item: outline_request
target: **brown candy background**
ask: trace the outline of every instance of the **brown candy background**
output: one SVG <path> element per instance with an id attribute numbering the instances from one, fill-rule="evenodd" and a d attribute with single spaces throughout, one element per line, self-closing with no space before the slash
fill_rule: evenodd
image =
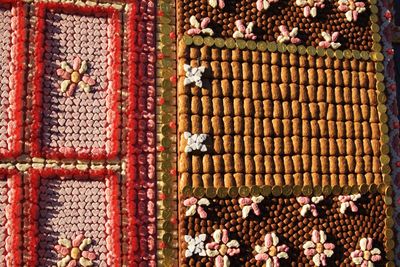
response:
<path id="1" fill-rule="evenodd" d="M 309 258 L 304 255 L 302 246 L 306 241 L 311 240 L 311 233 L 313 229 L 326 231 L 327 241 L 336 245 L 333 256 L 328 260 L 328 266 L 356 266 L 351 262 L 350 253 L 359 248 L 358 244 L 361 237 L 371 237 L 374 241 L 373 245 L 381 250 L 382 260 L 374 266 L 385 266 L 385 256 L 383 245 L 386 240 L 384 235 L 385 225 L 385 205 L 381 195 L 366 194 L 356 202 L 360 212 L 352 213 L 349 208 L 345 214 L 341 214 L 338 210 L 340 206 L 337 197 L 330 196 L 316 205 L 320 216 L 314 217 L 309 214 L 304 217 L 300 215 L 300 206 L 294 197 L 266 197 L 259 205 L 262 214 L 256 217 L 252 210 L 247 218 L 243 220 L 240 206 L 237 198 L 219 199 L 220 198 L 210 199 L 211 205 L 204 208 L 209 216 L 205 219 L 201 219 L 197 214 L 191 217 L 185 217 L 186 206 L 181 205 L 180 211 L 181 217 L 180 230 L 181 242 L 180 247 L 182 255 L 180 259 L 182 266 L 214 266 L 213 258 L 195 256 L 185 259 L 184 252 L 187 246 L 182 236 L 189 234 L 193 237 L 204 233 L 208 235 L 205 244 L 212 241 L 211 234 L 217 229 L 227 229 L 229 233 L 229 240 L 236 239 L 240 244 L 241 253 L 230 258 L 231 266 L 262 266 L 265 262 L 255 262 L 253 250 L 256 245 L 264 245 L 264 236 L 269 232 L 275 232 L 280 240 L 280 245 L 285 244 L 289 246 L 289 259 L 285 261 L 281 260 L 281 266 L 314 266 Z"/>
<path id="2" fill-rule="evenodd" d="M 259 12 L 256 8 L 256 0 L 225 0 L 225 9 L 213 8 L 209 5 L 207 0 L 185 0 L 177 2 L 178 16 L 178 31 L 181 35 L 191 28 L 189 19 L 193 14 L 199 20 L 206 17 L 210 17 L 212 22 L 208 25 L 214 30 L 216 37 L 221 37 L 225 38 L 232 37 L 233 33 L 236 29 L 234 24 L 236 20 L 241 20 L 246 24 L 250 22 L 255 22 L 255 26 L 253 31 L 257 36 L 257 40 L 275 41 L 280 34 L 278 27 L 285 24 L 290 30 L 294 27 L 299 27 L 299 36 L 303 45 L 312 46 L 316 47 L 322 39 L 321 32 L 324 31 L 333 32 L 338 31 L 340 35 L 341 49 L 350 49 L 370 51 L 373 43 L 372 38 L 369 4 L 366 3 L 367 10 L 359 15 L 357 22 L 348 22 L 345 17 L 345 13 L 337 10 L 337 5 L 336 1 L 330 0 L 325 0 L 326 7 L 322 9 L 318 9 L 318 14 L 316 18 L 309 17 L 305 19 L 302 8 L 295 5 L 295 0 L 281 0 L 277 3 L 272 3 L 269 9 Z"/>

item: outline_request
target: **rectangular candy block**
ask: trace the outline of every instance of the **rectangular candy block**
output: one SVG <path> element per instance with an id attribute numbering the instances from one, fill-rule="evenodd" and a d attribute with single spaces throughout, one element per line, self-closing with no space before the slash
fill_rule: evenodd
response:
<path id="1" fill-rule="evenodd" d="M 31 218 L 29 229 L 28 263 L 49 266 L 78 263 L 82 266 L 91 263 L 97 266 L 120 266 L 120 217 L 118 197 L 118 180 L 117 175 L 107 170 L 83 172 L 75 170 L 70 171 L 49 169 L 41 171 L 31 170 L 29 176 L 30 180 L 29 211 Z"/>
<path id="2" fill-rule="evenodd" d="M 21 214 L 21 198 L 22 194 L 21 189 L 21 179 L 19 174 L 15 171 L 0 169 L 0 266 L 20 266 L 21 262 L 21 220 L 20 222 Z"/>
<path id="3" fill-rule="evenodd" d="M 21 140 L 23 131 L 22 122 L 22 98 L 24 71 L 23 65 L 24 59 L 25 14 L 21 3 L 12 2 L 4 0 L 0 2 L 0 36 L 2 37 L 0 41 L 0 133 L 0 159 L 5 158 L 14 157 L 21 153 L 22 148 L 22 144 Z"/>
<path id="4" fill-rule="evenodd" d="M 119 112 L 118 107 L 120 83 L 119 79 L 120 65 L 120 16 L 117 10 L 112 8 L 94 7 L 80 7 L 68 4 L 40 3 L 36 5 L 37 25 L 37 32 L 34 40 L 35 50 L 35 69 L 33 86 L 32 131 L 32 156 L 45 156 L 49 158 L 109 159 L 117 155 L 119 147 L 118 131 L 119 123 Z"/>

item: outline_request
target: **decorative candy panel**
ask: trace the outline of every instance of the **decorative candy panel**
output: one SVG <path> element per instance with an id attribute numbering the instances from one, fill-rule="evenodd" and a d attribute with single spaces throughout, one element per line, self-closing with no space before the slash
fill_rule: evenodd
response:
<path id="1" fill-rule="evenodd" d="M 0 157 L 10 157 L 19 155 L 22 150 L 22 141 L 23 131 L 22 120 L 23 116 L 22 113 L 23 99 L 22 99 L 24 68 L 23 64 L 24 60 L 25 20 L 25 12 L 20 4 L 2 0 L 0 3 L 0 36 L 2 36 L 0 43 L 0 66 L 0 135 Z"/>
<path id="2" fill-rule="evenodd" d="M 103 170 L 95 171 L 61 170 L 45 169 L 40 171 L 34 170 L 29 171 L 30 192 L 29 201 L 30 222 L 28 235 L 30 239 L 28 248 L 29 263 L 44 266 L 56 265 L 65 266 L 78 263 L 82 266 L 90 266 L 94 264 L 98 266 L 120 266 L 121 262 L 120 231 L 120 213 L 118 176 L 114 172 Z"/>
<path id="3" fill-rule="evenodd" d="M 120 84 L 120 13 L 112 8 L 90 7 L 82 7 L 66 4 L 39 3 L 35 6 L 37 19 L 37 30 L 35 34 L 35 72 L 33 94 L 32 150 L 32 155 L 36 156 L 45 155 L 51 158 L 61 158 L 102 159 L 115 157 L 119 150 L 118 137 L 119 133 L 118 129 L 120 116 L 118 108 Z"/>
<path id="4" fill-rule="evenodd" d="M 0 266 L 20 266 L 22 259 L 21 249 L 22 241 L 21 231 L 22 227 L 21 219 L 22 209 L 21 201 L 22 197 L 21 178 L 17 171 L 11 170 L 0 169 Z"/>

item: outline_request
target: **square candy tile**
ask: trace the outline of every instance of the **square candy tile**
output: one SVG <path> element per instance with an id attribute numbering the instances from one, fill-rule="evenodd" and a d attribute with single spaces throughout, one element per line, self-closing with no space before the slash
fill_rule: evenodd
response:
<path id="1" fill-rule="evenodd" d="M 14 6 L 9 4 L 5 4 L 0 1 L 0 36 L 3 36 L 0 40 L 0 158 L 5 157 L 10 157 L 15 156 L 20 153 L 21 149 L 22 123 L 21 107 L 23 103 L 16 103 L 21 100 L 22 86 L 22 82 L 23 73 L 21 72 L 22 42 L 23 28 L 20 27 L 24 18 L 23 12 L 20 6 Z"/>
<path id="2" fill-rule="evenodd" d="M 57 9 L 46 7 L 42 18 L 43 22 L 43 36 L 44 48 L 42 56 L 42 78 L 40 87 L 34 89 L 36 95 L 40 91 L 42 102 L 39 135 L 41 142 L 41 151 L 49 157 L 57 156 L 70 158 L 75 157 L 81 158 L 92 157 L 97 159 L 110 158 L 115 156 L 118 146 L 118 121 L 119 113 L 117 109 L 118 95 L 118 88 L 119 56 L 116 28 L 116 16 L 108 13 L 108 9 L 95 15 L 89 13 L 86 7 L 82 12 L 77 6 L 72 14 Z"/>

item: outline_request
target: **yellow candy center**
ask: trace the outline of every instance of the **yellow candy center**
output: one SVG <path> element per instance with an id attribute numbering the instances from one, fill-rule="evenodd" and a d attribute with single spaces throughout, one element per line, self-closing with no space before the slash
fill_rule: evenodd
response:
<path id="1" fill-rule="evenodd" d="M 274 246 L 273 246 L 269 248 L 269 254 L 272 258 L 273 257 L 277 255 L 277 248 Z"/>
<path id="2" fill-rule="evenodd" d="M 80 252 L 79 248 L 75 247 L 71 249 L 71 258 L 75 260 L 79 259 L 80 257 Z"/>
<path id="3" fill-rule="evenodd" d="M 368 251 L 364 251 L 364 259 L 366 260 L 370 260 L 371 256 L 371 253 Z"/>
<path id="4" fill-rule="evenodd" d="M 323 244 L 319 243 L 316 245 L 316 251 L 319 253 L 323 253 L 324 251 L 324 249 Z"/>
<path id="5" fill-rule="evenodd" d="M 224 243 L 223 246 L 222 244 L 219 250 L 220 254 L 221 255 L 223 256 L 226 255 L 228 248 Z"/>
<path id="6" fill-rule="evenodd" d="M 80 80 L 80 76 L 79 72 L 75 71 L 71 73 L 71 81 L 74 83 L 78 83 Z"/>

